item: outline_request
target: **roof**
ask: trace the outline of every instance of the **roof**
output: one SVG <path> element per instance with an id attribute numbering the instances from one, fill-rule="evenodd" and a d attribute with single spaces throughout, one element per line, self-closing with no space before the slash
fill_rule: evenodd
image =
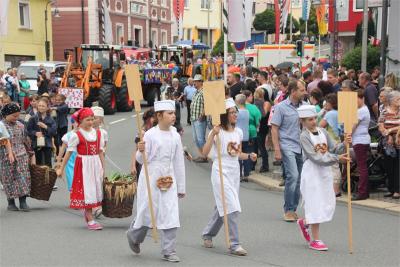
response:
<path id="1" fill-rule="evenodd" d="M 29 66 L 40 66 L 38 65 L 50 66 L 63 64 L 67 64 L 67 62 L 59 61 L 24 61 L 20 63 L 22 64 L 20 65 Z"/>

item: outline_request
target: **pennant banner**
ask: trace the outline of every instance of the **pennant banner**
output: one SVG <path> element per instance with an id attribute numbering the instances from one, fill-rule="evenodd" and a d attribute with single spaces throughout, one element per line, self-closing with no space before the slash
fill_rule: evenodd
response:
<path id="1" fill-rule="evenodd" d="M 309 19 L 310 10 L 311 6 L 311 0 L 303 0 L 302 11 L 302 18 L 304 21 L 308 21 Z"/>
<path id="2" fill-rule="evenodd" d="M 320 35 L 324 35 L 327 34 L 328 30 L 328 26 L 326 20 L 326 11 L 325 0 L 320 0 L 320 5 L 316 6 L 316 14 L 319 32 Z"/>
<path id="3" fill-rule="evenodd" d="M 183 40 L 183 25 L 184 5 L 184 0 L 173 0 L 173 11 L 175 22 L 175 32 L 178 37 L 179 40 Z"/>
<path id="4" fill-rule="evenodd" d="M 228 41 L 236 43 L 239 42 L 245 42 L 251 40 L 251 36 L 252 14 L 252 8 L 253 0 L 229 0 L 228 7 L 229 11 L 228 12 Z"/>

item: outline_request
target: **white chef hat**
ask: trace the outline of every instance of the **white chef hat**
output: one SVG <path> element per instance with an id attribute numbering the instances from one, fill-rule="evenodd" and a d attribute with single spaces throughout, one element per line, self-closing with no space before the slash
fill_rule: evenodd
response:
<path id="1" fill-rule="evenodd" d="M 226 109 L 229 109 L 233 107 L 236 107 L 236 104 L 234 100 L 232 99 L 234 98 L 229 98 L 225 100 Z"/>
<path id="2" fill-rule="evenodd" d="M 175 111 L 175 102 L 172 100 L 163 100 L 161 101 L 156 101 L 154 104 L 154 110 L 155 112 L 164 111 Z"/>
<path id="3" fill-rule="evenodd" d="M 91 107 L 91 109 L 93 112 L 94 116 L 100 117 L 104 117 L 104 110 L 103 108 L 98 106 L 93 106 L 95 107 Z"/>
<path id="4" fill-rule="evenodd" d="M 297 110 L 299 114 L 299 118 L 305 118 L 316 117 L 317 115 L 316 109 L 314 105 L 302 105 L 302 106 L 297 109 Z"/>

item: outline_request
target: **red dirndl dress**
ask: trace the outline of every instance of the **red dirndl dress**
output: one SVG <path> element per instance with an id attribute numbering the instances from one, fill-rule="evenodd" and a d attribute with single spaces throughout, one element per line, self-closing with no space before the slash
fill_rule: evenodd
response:
<path id="1" fill-rule="evenodd" d="M 100 151 L 100 146 L 101 134 L 100 130 L 96 130 L 97 139 L 92 142 L 86 140 L 80 131 L 75 132 L 79 139 L 79 143 L 77 146 L 77 155 L 74 168 L 74 175 L 72 187 L 70 195 L 70 208 L 77 209 L 86 209 L 101 206 L 103 197 L 103 174 L 104 172 L 99 155 Z"/>

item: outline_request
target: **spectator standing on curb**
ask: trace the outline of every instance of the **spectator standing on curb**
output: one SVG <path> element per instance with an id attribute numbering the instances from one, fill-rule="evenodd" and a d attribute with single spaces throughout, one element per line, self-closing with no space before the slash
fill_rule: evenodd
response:
<path id="1" fill-rule="evenodd" d="M 369 148 L 370 148 L 371 138 L 368 131 L 370 122 L 370 116 L 369 111 L 364 102 L 364 90 L 360 89 L 357 90 L 358 98 L 358 124 L 354 126 L 353 130 L 352 139 L 353 151 L 354 149 L 359 176 L 357 194 L 354 194 L 352 200 L 363 200 L 369 197 L 368 170 L 367 164 Z"/>
<path id="2" fill-rule="evenodd" d="M 272 125 L 272 137 L 275 155 L 275 159 L 283 162 L 286 182 L 285 181 L 284 202 L 284 220 L 288 222 L 295 222 L 298 218 L 296 212 L 300 196 L 300 178 L 303 162 L 300 140 L 300 123 L 297 109 L 303 104 L 302 101 L 306 93 L 306 90 L 302 82 L 295 80 L 289 82 L 288 87 L 288 93 L 289 97 L 275 107 L 271 123 Z"/>
<path id="3" fill-rule="evenodd" d="M 249 112 L 246 108 L 245 103 L 246 105 L 246 96 L 243 94 L 238 94 L 236 97 L 236 104 L 238 108 L 237 124 L 237 128 L 241 129 L 243 133 L 243 137 L 241 145 L 242 145 L 242 153 L 250 153 L 252 152 L 249 145 L 249 122 L 250 116 Z M 251 168 L 250 164 L 252 163 L 248 159 L 244 160 L 239 159 L 240 167 L 240 173 L 241 181 L 248 181 L 248 177 L 250 173 Z"/>
<path id="4" fill-rule="evenodd" d="M 370 113 L 371 122 L 374 126 L 377 121 L 379 115 L 378 98 L 378 92 L 376 86 L 371 82 L 371 78 L 372 79 L 370 74 L 366 72 L 360 74 L 359 79 L 359 83 L 360 87 L 364 89 L 365 103 L 368 108 Z"/>
<path id="5" fill-rule="evenodd" d="M 21 73 L 19 81 L 20 88 L 19 95 L 19 102 L 21 109 L 21 111 L 25 111 L 28 108 L 29 104 L 29 93 L 30 85 L 26 78 L 25 74 Z"/>
<path id="6" fill-rule="evenodd" d="M 257 106 L 253 104 L 252 104 L 254 99 L 252 93 L 248 90 L 244 90 L 243 93 L 246 97 L 246 102 L 245 106 L 247 110 L 248 110 L 250 115 L 249 120 L 249 143 L 251 151 L 257 154 L 258 154 L 257 132 L 258 130 L 261 118 L 261 113 Z M 254 171 L 255 169 L 256 161 L 251 165 L 251 170 Z"/>
<path id="7" fill-rule="evenodd" d="M 45 69 L 41 69 L 37 79 L 38 92 L 37 92 L 39 96 L 40 96 L 45 93 L 49 94 L 49 86 L 50 80 L 47 78 L 46 71 Z"/>
<path id="8" fill-rule="evenodd" d="M 261 114 L 260 124 L 258 129 L 257 136 L 257 146 L 261 156 L 262 160 L 262 164 L 260 169 L 260 173 L 269 172 L 268 152 L 266 148 L 266 139 L 269 131 L 268 122 L 269 113 L 271 109 L 271 105 L 269 101 L 265 101 L 264 93 L 268 93 L 260 87 L 256 89 L 254 96 L 254 103 L 258 108 Z"/>
<path id="9" fill-rule="evenodd" d="M 190 121 L 191 113 L 191 105 L 193 97 L 196 92 L 196 89 L 193 84 L 193 79 L 191 78 L 188 79 L 188 84 L 184 89 L 184 95 L 186 103 L 187 109 L 187 124 L 190 125 L 191 125 L 191 119 Z"/>
<path id="10" fill-rule="evenodd" d="M 203 81 L 202 74 L 196 74 L 193 80 L 194 81 L 194 85 L 197 90 L 193 97 L 191 105 L 191 119 L 193 130 L 193 138 L 197 148 L 200 156 L 193 161 L 195 162 L 201 163 L 204 162 L 208 162 L 207 158 L 203 156 L 203 148 L 206 142 L 206 132 L 207 122 L 204 109 Z"/>

